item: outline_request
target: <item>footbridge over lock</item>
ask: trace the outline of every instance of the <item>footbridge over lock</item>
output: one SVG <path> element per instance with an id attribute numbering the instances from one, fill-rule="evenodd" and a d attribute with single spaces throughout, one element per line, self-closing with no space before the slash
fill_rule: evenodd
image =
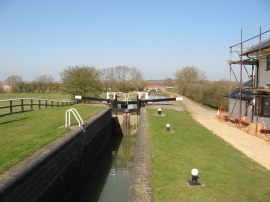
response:
<path id="1" fill-rule="evenodd" d="M 75 96 L 75 99 L 84 100 L 88 100 L 99 101 L 104 102 L 108 104 L 112 107 L 114 114 L 130 113 L 134 113 L 138 115 L 140 114 L 140 108 L 144 106 L 149 103 L 160 103 L 170 101 L 180 101 L 184 99 L 181 97 L 161 97 L 151 98 L 148 93 L 149 92 L 131 92 L 127 93 L 119 92 L 107 92 L 107 97 L 105 98 L 101 98 L 85 96 L 81 96 L 79 95 Z"/>
<path id="2" fill-rule="evenodd" d="M 75 98 L 81 100 L 85 100 L 100 101 L 105 103 L 109 105 L 112 109 L 113 114 L 117 116 L 124 136 L 131 136 L 137 133 L 137 128 L 139 120 L 140 111 L 141 107 L 143 107 L 148 104 L 158 103 L 163 104 L 169 101 L 179 101 L 183 99 L 182 97 L 168 97 L 154 96 L 150 96 L 148 92 L 131 92 L 127 93 L 119 92 L 107 92 L 106 98 L 101 98 L 77 95 Z"/>

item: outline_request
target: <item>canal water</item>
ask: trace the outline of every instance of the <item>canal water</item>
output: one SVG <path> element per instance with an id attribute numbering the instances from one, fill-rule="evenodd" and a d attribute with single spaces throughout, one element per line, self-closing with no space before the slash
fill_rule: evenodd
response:
<path id="1" fill-rule="evenodd" d="M 81 192 L 77 198 L 76 196 L 76 201 L 83 202 L 124 202 L 128 201 L 128 196 L 129 188 L 132 176 L 132 171 L 135 152 L 136 144 L 136 136 L 126 136 L 122 137 L 116 136 L 112 140 L 106 151 L 104 153 L 99 164 L 98 169 L 93 179 L 87 183 Z"/>

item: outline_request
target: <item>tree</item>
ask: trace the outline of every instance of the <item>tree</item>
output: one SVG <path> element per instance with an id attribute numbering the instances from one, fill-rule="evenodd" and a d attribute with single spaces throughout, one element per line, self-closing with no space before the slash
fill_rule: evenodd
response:
<path id="1" fill-rule="evenodd" d="M 185 96 L 187 92 L 188 87 L 192 84 L 200 82 L 204 80 L 205 80 L 205 76 L 204 72 L 202 72 L 197 68 L 193 66 L 186 66 L 181 70 L 176 72 L 176 85 L 178 93 L 179 93 Z"/>
<path id="2" fill-rule="evenodd" d="M 120 83 L 127 81 L 129 78 L 129 76 L 130 68 L 129 68 L 126 66 L 117 66 L 113 69 L 115 69 L 115 75 L 117 79 Z"/>
<path id="3" fill-rule="evenodd" d="M 103 87 L 105 91 L 111 90 L 115 85 L 116 80 L 114 70 L 114 68 L 105 68 L 101 70 L 101 79 L 103 83 Z"/>
<path id="4" fill-rule="evenodd" d="M 143 90 L 144 84 L 143 77 L 141 71 L 135 67 L 131 68 L 130 69 L 130 74 L 131 78 L 130 83 L 131 90 L 140 91 L 138 90 Z"/>
<path id="5" fill-rule="evenodd" d="M 21 82 L 22 84 L 22 80 L 21 76 L 16 75 L 12 75 L 8 77 L 5 81 L 7 84 L 11 86 L 12 92 L 14 92 L 18 90 L 18 87 Z"/>
<path id="6" fill-rule="evenodd" d="M 125 92 L 143 90 L 144 84 L 143 76 L 140 70 L 135 67 L 119 66 L 117 66 L 113 68 L 107 68 L 100 70 L 104 90 L 109 90 Z"/>
<path id="7" fill-rule="evenodd" d="M 3 85 L 1 81 L 0 83 L 0 93 L 3 93 L 4 91 L 3 86 L 1 85 Z"/>
<path id="8" fill-rule="evenodd" d="M 52 76 L 48 75 L 43 75 L 36 77 L 34 81 L 32 82 L 36 84 L 36 91 L 40 93 L 50 92 L 52 89 L 54 84 L 54 80 Z"/>
<path id="9" fill-rule="evenodd" d="M 175 83 L 173 79 L 169 77 L 167 77 L 163 80 L 162 84 L 168 87 L 174 87 L 175 85 Z"/>
<path id="10" fill-rule="evenodd" d="M 101 93 L 102 89 L 102 85 L 100 79 L 100 72 L 93 67 L 83 66 L 76 66 L 74 67 L 70 66 L 66 68 L 60 73 L 60 75 L 62 83 L 63 92 L 71 94 L 73 96 L 77 95 L 86 96 L 97 96 Z"/>

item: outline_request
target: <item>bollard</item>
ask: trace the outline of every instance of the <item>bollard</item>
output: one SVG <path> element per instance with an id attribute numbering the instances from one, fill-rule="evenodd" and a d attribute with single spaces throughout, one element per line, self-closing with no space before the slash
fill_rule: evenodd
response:
<path id="1" fill-rule="evenodd" d="M 163 115 L 162 114 L 162 109 L 160 108 L 159 107 L 157 111 L 159 116 Z"/>
<path id="2" fill-rule="evenodd" d="M 170 132 L 171 131 L 170 128 L 170 124 L 166 124 L 166 132 Z"/>
<path id="3" fill-rule="evenodd" d="M 192 186 L 195 185 L 201 185 L 201 184 L 198 180 L 199 177 L 198 176 L 199 171 L 195 168 L 191 170 L 192 178 L 191 180 L 188 180 L 188 184 Z"/>

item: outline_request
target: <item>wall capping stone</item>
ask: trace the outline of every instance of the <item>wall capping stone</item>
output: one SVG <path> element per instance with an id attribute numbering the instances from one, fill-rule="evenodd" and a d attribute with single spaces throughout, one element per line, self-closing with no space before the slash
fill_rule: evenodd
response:
<path id="1" fill-rule="evenodd" d="M 144 107 L 140 109 L 140 115 L 138 127 L 138 133 L 136 145 L 135 157 L 133 167 L 133 174 L 129 191 L 129 202 L 154 202 L 154 190 L 152 176 L 152 162 L 151 147 L 149 130 L 148 125 L 147 113 Z"/>

